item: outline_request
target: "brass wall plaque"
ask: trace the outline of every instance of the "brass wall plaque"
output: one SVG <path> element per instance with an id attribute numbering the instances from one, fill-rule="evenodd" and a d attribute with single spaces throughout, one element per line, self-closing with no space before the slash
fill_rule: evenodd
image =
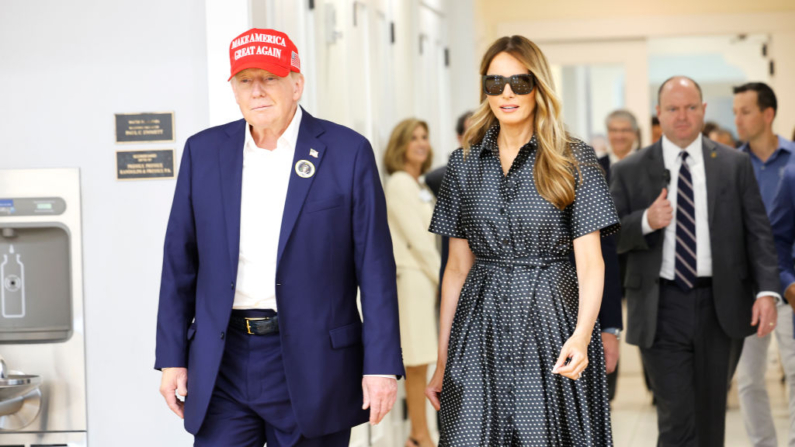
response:
<path id="1" fill-rule="evenodd" d="M 115 114 L 116 143 L 168 142 L 174 142 L 174 112 L 157 112 L 155 113 Z"/>
<path id="2" fill-rule="evenodd" d="M 174 149 L 158 149 L 156 150 L 122 150 L 116 151 L 117 171 L 117 180 L 137 180 L 163 178 L 175 178 L 174 157 Z"/>

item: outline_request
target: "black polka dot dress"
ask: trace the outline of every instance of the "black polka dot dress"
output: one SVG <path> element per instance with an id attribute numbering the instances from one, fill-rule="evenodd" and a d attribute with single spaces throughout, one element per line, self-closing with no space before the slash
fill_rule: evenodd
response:
<path id="1" fill-rule="evenodd" d="M 432 232 L 451 237 L 466 239 L 476 258 L 462 289 L 452 327 L 441 396 L 441 429 L 440 446 L 613 446 L 603 351 L 598 321 L 588 349 L 589 365 L 579 381 L 574 381 L 551 372 L 563 346 L 576 327 L 578 314 L 578 282 L 575 268 L 567 259 L 574 239 L 598 230 L 605 236 L 619 231 L 619 221 L 603 175 L 592 148 L 579 141 L 571 145 L 579 165 L 575 201 L 562 211 L 538 195 L 534 181 L 534 168 L 537 146 L 535 136 L 521 149 L 507 175 L 503 175 L 496 141 L 500 126 L 493 126 L 487 133 L 482 143 L 473 147 L 465 159 L 461 148 L 453 153 L 448 165 L 430 228 Z"/>

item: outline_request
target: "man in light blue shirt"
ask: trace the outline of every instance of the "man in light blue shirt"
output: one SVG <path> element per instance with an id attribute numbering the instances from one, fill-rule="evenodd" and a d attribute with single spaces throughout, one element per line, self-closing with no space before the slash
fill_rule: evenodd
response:
<path id="1" fill-rule="evenodd" d="M 783 173 L 787 165 L 795 163 L 795 143 L 775 134 L 772 129 L 777 109 L 777 101 L 774 93 L 768 85 L 754 82 L 735 87 L 733 109 L 737 128 L 740 139 L 747 142 L 739 149 L 750 156 L 764 205 L 769 217 L 772 211 L 774 199 Z M 760 338 L 754 335 L 746 338 L 738 368 L 738 388 L 741 413 L 752 445 L 758 447 L 778 446 L 766 385 L 767 354 L 771 335 Z M 790 387 L 790 397 L 795 393 L 795 340 L 793 336 L 793 311 L 787 303 L 781 301 L 778 305 L 778 318 L 775 331 L 786 376 Z M 790 421 L 789 446 L 795 447 L 795 398 L 791 398 L 789 404 Z"/>

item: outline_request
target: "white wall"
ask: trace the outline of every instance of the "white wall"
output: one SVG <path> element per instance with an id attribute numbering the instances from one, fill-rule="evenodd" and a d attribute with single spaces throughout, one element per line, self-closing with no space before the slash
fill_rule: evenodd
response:
<path id="1" fill-rule="evenodd" d="M 542 46 L 546 43 L 618 42 L 636 40 L 644 42 L 651 39 L 690 36 L 711 36 L 764 34 L 769 36 L 769 58 L 775 62 L 776 72 L 767 79 L 778 97 L 779 109 L 773 131 L 790 138 L 795 124 L 795 85 L 792 81 L 795 76 L 795 33 L 792 25 L 795 21 L 795 11 L 791 11 L 793 3 L 767 0 L 754 4 L 734 0 L 722 3 L 727 11 L 750 7 L 758 12 L 696 14 L 688 10 L 678 14 L 665 14 L 659 11 L 653 15 L 631 16 L 620 14 L 610 17 L 582 18 L 573 16 L 568 18 L 558 18 L 547 20 L 520 20 L 500 22 L 493 25 L 497 35 L 524 34 Z M 648 75 L 635 76 L 628 74 L 627 83 L 643 80 L 644 88 L 648 88 Z M 710 2 L 703 2 L 692 7 L 711 7 L 717 5 Z M 650 107 L 638 107 L 638 111 L 647 111 Z M 658 10 L 665 5 L 656 3 L 654 7 Z M 765 4 L 777 4 L 766 9 Z M 672 3 L 666 7 L 677 8 Z"/>
<path id="2" fill-rule="evenodd" d="M 480 81 L 479 68 L 482 56 L 475 51 L 476 45 L 475 33 L 476 23 L 474 11 L 475 7 L 475 0 L 447 0 L 448 26 L 448 39 L 450 50 L 450 82 L 452 95 L 451 100 L 451 125 L 449 129 L 439 129 L 442 131 L 447 132 L 455 138 L 455 126 L 457 118 L 468 110 L 474 110 L 480 102 Z M 446 154 L 456 148 L 440 148 L 436 151 Z"/>
<path id="3" fill-rule="evenodd" d="M 104 1 L 100 0 L 5 0 L 0 3 L 0 162 L 3 168 L 80 167 L 82 176 L 84 277 L 87 362 L 89 443 L 93 446 L 188 446 L 192 441 L 182 428 L 181 421 L 169 411 L 158 392 L 160 373 L 153 370 L 156 317 L 163 237 L 175 183 L 171 180 L 120 182 L 115 181 L 115 149 L 152 148 L 176 148 L 179 155 L 187 137 L 208 126 L 207 70 L 204 3 L 193 0 Z M 175 111 L 176 143 L 118 146 L 114 144 L 114 112 Z"/>

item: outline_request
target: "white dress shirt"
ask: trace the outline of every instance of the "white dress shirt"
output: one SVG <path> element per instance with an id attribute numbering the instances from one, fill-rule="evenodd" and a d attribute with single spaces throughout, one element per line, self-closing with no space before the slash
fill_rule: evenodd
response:
<path id="1" fill-rule="evenodd" d="M 277 312 L 275 284 L 279 239 L 284 208 L 303 111 L 299 105 L 292 120 L 283 134 L 277 139 L 277 147 L 272 150 L 257 147 L 251 134 L 250 126 L 246 125 L 242 181 L 239 259 L 233 309 L 272 309 Z M 364 376 L 383 377 L 397 379 L 392 375 L 380 375 L 374 374 Z"/>
<path id="2" fill-rule="evenodd" d="M 301 108 L 297 107 L 294 117 L 283 134 L 278 138 L 276 148 L 271 150 L 257 147 L 251 134 L 250 126 L 246 126 L 243 164 L 238 269 L 233 309 L 277 309 L 275 290 L 276 266 L 280 232 L 283 213 L 302 114 Z"/>
<path id="3" fill-rule="evenodd" d="M 638 149 L 634 147 L 622 158 L 621 159 L 616 155 L 615 154 L 612 148 L 613 147 L 608 147 L 608 154 L 607 154 L 609 158 L 611 166 L 617 163 L 623 159 L 631 155 L 636 152 L 637 152 Z"/>
<path id="4" fill-rule="evenodd" d="M 702 146 L 702 140 L 700 136 L 684 149 L 679 147 L 663 136 L 662 141 L 662 150 L 665 169 L 670 171 L 670 180 L 667 197 L 674 211 L 673 217 L 668 226 L 664 228 L 663 251 L 663 257 L 659 277 L 669 280 L 674 280 L 676 241 L 676 218 L 679 169 L 682 165 L 681 150 L 688 152 L 687 161 L 692 178 L 695 209 L 697 262 L 697 277 L 713 277 L 711 246 L 709 227 L 706 177 Z M 643 234 L 646 235 L 654 231 L 648 221 L 648 208 L 644 213 L 641 221 Z M 781 296 L 774 292 L 764 291 L 758 293 L 757 298 L 764 296 L 772 296 L 778 300 Z"/>

